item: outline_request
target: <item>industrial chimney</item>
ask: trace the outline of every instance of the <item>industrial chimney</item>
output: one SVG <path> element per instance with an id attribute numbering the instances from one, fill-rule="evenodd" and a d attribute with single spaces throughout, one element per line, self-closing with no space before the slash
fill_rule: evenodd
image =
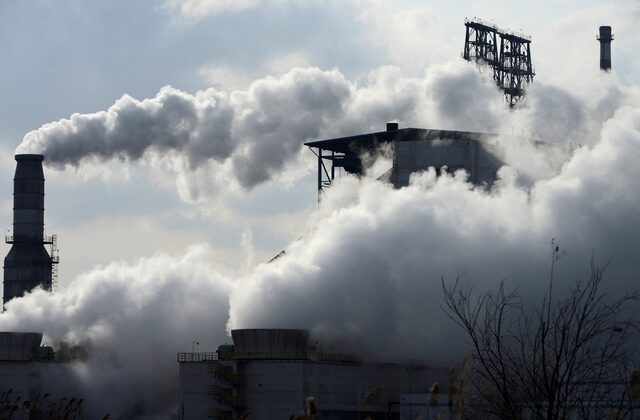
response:
<path id="1" fill-rule="evenodd" d="M 6 235 L 6 242 L 13 245 L 4 260 L 4 289 L 3 306 L 14 297 L 19 297 L 39 286 L 51 292 L 56 273 L 55 266 L 58 261 L 55 235 L 48 237 L 44 235 L 44 177 L 42 163 L 44 159 L 43 155 L 29 154 L 21 154 L 14 157 L 17 163 L 14 179 L 13 235 Z M 51 256 L 45 248 L 46 244 L 51 245 Z"/>
<path id="2" fill-rule="evenodd" d="M 600 43 L 600 69 L 608 72 L 611 68 L 611 42 L 614 38 L 612 34 L 611 26 L 599 26 L 599 34 L 597 38 Z"/>

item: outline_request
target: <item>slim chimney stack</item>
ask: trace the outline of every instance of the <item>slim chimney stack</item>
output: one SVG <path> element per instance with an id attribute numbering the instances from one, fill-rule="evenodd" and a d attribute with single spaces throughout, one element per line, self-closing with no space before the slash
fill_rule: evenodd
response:
<path id="1" fill-rule="evenodd" d="M 17 162 L 14 180 L 13 233 L 6 235 L 6 242 L 13 245 L 4 260 L 4 290 L 3 305 L 13 298 L 21 296 L 39 286 L 51 292 L 55 273 L 54 264 L 58 263 L 55 235 L 47 238 L 44 234 L 44 177 L 42 165 L 44 156 L 35 154 L 22 154 L 14 156 Z M 52 251 L 50 256 L 45 247 L 46 243 L 52 246 Z"/>
<path id="2" fill-rule="evenodd" d="M 597 38 L 600 43 L 600 69 L 608 72 L 611 68 L 611 42 L 614 38 L 612 34 L 611 26 L 599 26 L 599 34 Z"/>

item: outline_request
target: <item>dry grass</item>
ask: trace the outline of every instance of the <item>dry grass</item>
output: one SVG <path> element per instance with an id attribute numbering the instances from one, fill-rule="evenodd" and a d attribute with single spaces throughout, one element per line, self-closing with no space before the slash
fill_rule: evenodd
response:
<path id="1" fill-rule="evenodd" d="M 84 408 L 84 399 L 70 398 L 63 398 L 59 400 L 53 400 L 49 393 L 41 394 L 37 395 L 33 400 L 23 400 L 21 397 L 14 394 L 12 388 L 0 395 L 0 420 L 89 420 Z M 108 420 L 110 416 L 108 413 L 102 420 Z"/>

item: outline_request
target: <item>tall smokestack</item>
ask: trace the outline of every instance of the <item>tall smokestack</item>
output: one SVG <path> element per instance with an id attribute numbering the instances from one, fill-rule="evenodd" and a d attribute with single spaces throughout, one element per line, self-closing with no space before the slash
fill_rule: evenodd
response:
<path id="1" fill-rule="evenodd" d="M 599 26 L 599 35 L 597 38 L 600 43 L 600 69 L 608 72 L 611 68 L 611 42 L 614 38 L 612 34 L 611 26 Z"/>
<path id="2" fill-rule="evenodd" d="M 44 159 L 43 155 L 29 154 L 22 154 L 14 156 L 17 162 L 14 180 L 13 234 L 5 236 L 6 242 L 13 244 L 4 261 L 4 290 L 3 305 L 13 298 L 21 296 L 39 286 L 51 292 L 53 283 L 54 266 L 58 261 L 55 252 L 55 236 L 45 238 L 44 231 L 44 177 L 42 163 Z M 45 249 L 46 244 L 52 245 L 52 256 Z"/>

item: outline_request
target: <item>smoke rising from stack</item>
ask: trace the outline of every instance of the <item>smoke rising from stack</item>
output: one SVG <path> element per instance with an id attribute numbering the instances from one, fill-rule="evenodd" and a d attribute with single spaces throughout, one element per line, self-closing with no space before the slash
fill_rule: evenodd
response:
<path id="1" fill-rule="evenodd" d="M 234 274 L 211 264 L 207 246 L 191 247 L 180 256 L 159 255 L 126 264 L 116 263 L 97 268 L 75 279 L 65 290 L 53 295 L 38 291 L 9 303 L 8 312 L 0 316 L 0 330 L 44 330 L 46 342 L 65 341 L 90 346 L 89 359 L 76 365 L 72 385 L 85 392 L 96 416 L 108 411 L 123 413 L 125 418 L 167 412 L 177 392 L 176 351 L 188 351 L 196 338 L 207 351 L 226 340 L 226 329 L 270 327 L 307 328 L 322 342 L 338 341 L 369 353 L 420 358 L 441 363 L 464 352 L 455 328 L 443 318 L 439 305 L 441 276 L 450 281 L 460 274 L 479 291 L 491 289 L 503 278 L 533 301 L 547 284 L 552 236 L 569 255 L 557 265 L 557 290 L 587 275 L 591 254 L 600 262 L 612 261 L 605 281 L 612 294 L 636 285 L 640 236 L 638 183 L 640 179 L 640 97 L 635 89 L 626 94 L 592 92 L 592 102 L 586 103 L 566 92 L 536 83 L 529 94 L 529 107 L 511 115 L 492 81 L 483 79 L 471 65 L 453 63 L 430 69 L 422 79 L 407 79 L 395 68 L 378 68 L 364 85 L 348 82 L 339 72 L 300 68 L 278 78 L 266 78 L 254 83 L 247 92 L 206 91 L 191 96 L 166 87 L 155 99 L 143 101 L 124 98 L 105 113 L 75 116 L 43 127 L 27 136 L 19 149 L 46 152 L 49 163 L 81 165 L 86 157 L 136 159 L 168 150 L 187 165 L 180 174 L 187 177 L 210 164 L 228 168 L 238 184 L 247 187 L 271 178 L 287 167 L 283 156 L 272 159 L 265 144 L 282 144 L 276 149 L 292 159 L 307 136 L 382 130 L 382 122 L 398 118 L 402 125 L 508 132 L 512 123 L 528 137 L 551 136 L 543 139 L 558 144 L 585 136 L 559 173 L 531 169 L 531 183 L 524 188 L 516 180 L 538 158 L 530 145 L 508 144 L 513 156 L 525 149 L 527 158 L 501 170 L 501 179 L 492 192 L 471 187 L 461 173 L 436 179 L 434 170 L 414 177 L 411 187 L 395 190 L 372 180 L 345 179 L 325 193 L 313 230 L 287 247 L 287 253 L 271 264 L 261 264 L 247 274 Z M 228 134 L 214 134 L 215 123 L 205 117 L 210 113 L 228 122 Z M 223 145 L 209 145 L 204 141 L 205 125 Z M 564 113 L 548 113 L 549 103 L 571 107 Z M 261 166 L 251 173 L 241 170 L 243 159 Z M 164 113 L 175 124 L 152 125 Z M 199 159 L 193 149 L 209 150 Z M 119 390 L 112 400 L 103 396 Z"/>
<path id="2" fill-rule="evenodd" d="M 299 150 L 301 139 L 315 138 L 343 108 L 344 103 L 349 96 L 349 84 L 339 72 L 314 69 L 296 69 L 278 79 L 268 78 L 254 82 L 248 91 L 231 93 L 210 89 L 191 95 L 168 86 L 164 88 L 153 98 L 140 101 L 126 95 L 119 99 L 106 111 L 90 114 L 74 114 L 69 118 L 46 125 L 26 135 L 18 150 L 39 150 L 44 153 L 50 166 L 61 168 L 67 165 L 77 166 L 94 157 L 101 161 L 116 159 L 134 162 L 146 155 L 171 155 L 184 167 L 183 174 L 191 174 L 206 163 L 215 167 L 221 185 L 228 181 L 243 188 L 251 188 L 280 171 L 286 161 Z"/>
<path id="3" fill-rule="evenodd" d="M 337 70 L 323 71 L 316 68 L 297 68 L 279 77 L 267 77 L 253 82 L 247 91 L 220 91 L 212 88 L 192 95 L 166 86 L 153 98 L 139 101 L 125 94 L 107 110 L 91 114 L 74 114 L 70 118 L 51 123 L 27 134 L 16 150 L 20 153 L 41 153 L 47 156 L 46 165 L 60 169 L 116 159 L 131 162 L 156 157 L 152 164 L 161 165 L 168 160 L 172 169 L 178 173 L 177 187 L 181 197 L 190 202 L 202 201 L 230 191 L 245 191 L 279 176 L 290 163 L 299 160 L 303 142 L 333 135 L 379 130 L 383 122 L 397 118 L 421 126 L 443 125 L 460 129 L 497 130 L 498 122 L 491 113 L 502 106 L 494 94 L 495 88 L 472 68 L 461 63 L 452 63 L 439 67 L 422 79 L 404 78 L 398 68 L 384 67 L 372 72 L 362 86 L 349 81 Z M 468 102 L 467 88 L 479 89 L 477 97 Z M 462 102 L 466 103 L 465 108 L 455 106 Z"/>
<path id="4" fill-rule="evenodd" d="M 231 272 L 211 263 L 211 249 L 205 245 L 189 247 L 181 256 L 174 257 L 160 253 L 129 264 L 115 262 L 80 276 L 64 290 L 51 294 L 38 289 L 24 299 L 14 299 L 7 304 L 7 311 L 0 316 L 3 330 L 20 331 L 30 328 L 45 332 L 45 343 L 58 347 L 60 342 L 81 346 L 87 351 L 89 359 L 72 364 L 69 368 L 51 366 L 65 373 L 52 376 L 42 387 L 49 393 L 61 393 L 61 397 L 80 396 L 86 399 L 91 412 L 89 418 L 100 418 L 110 412 L 113 418 L 136 418 L 136 415 L 165 413 L 174 409 L 177 381 L 176 352 L 190 350 L 192 341 L 197 339 L 207 351 L 226 339 L 224 324 L 228 315 L 228 299 Z"/>
<path id="5" fill-rule="evenodd" d="M 304 141 L 381 130 L 385 121 L 399 120 L 402 127 L 410 126 L 511 134 L 557 144 L 591 144 L 596 141 L 600 126 L 619 105 L 622 93 L 612 80 L 593 81 L 608 88 L 593 92 L 586 106 L 584 99 L 555 87 L 536 82 L 530 87 L 528 96 L 529 106 L 517 113 L 509 113 L 489 78 L 462 62 L 451 62 L 430 68 L 423 78 L 408 78 L 396 67 L 388 66 L 373 70 L 364 81 L 350 82 L 337 70 L 323 71 L 316 68 L 296 68 L 278 77 L 267 77 L 254 81 L 246 91 L 220 91 L 213 88 L 191 94 L 166 86 L 153 98 L 140 100 L 124 95 L 107 110 L 91 114 L 74 114 L 70 118 L 47 124 L 25 136 L 15 152 L 46 154 L 46 165 L 59 170 L 113 160 L 122 160 L 130 163 L 145 160 L 160 171 L 176 171 L 176 188 L 182 199 L 191 203 L 211 202 L 231 193 L 243 193 L 265 182 L 275 182 L 289 169 L 311 161 L 302 145 Z"/>

